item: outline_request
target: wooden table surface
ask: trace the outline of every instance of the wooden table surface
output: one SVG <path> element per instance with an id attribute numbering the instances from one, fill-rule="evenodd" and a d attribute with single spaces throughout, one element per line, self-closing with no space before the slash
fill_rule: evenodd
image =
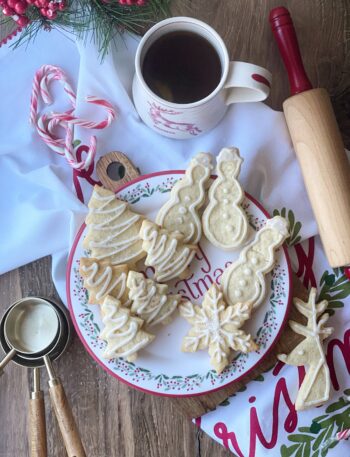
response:
<path id="1" fill-rule="evenodd" d="M 346 145 L 350 148 L 350 45 L 350 3 L 346 0 L 295 0 L 291 1 L 263 0 L 180 0 L 173 3 L 173 14 L 192 16 L 207 22 L 220 33 L 227 45 L 231 58 L 250 61 L 268 68 L 273 74 L 273 86 L 271 96 L 267 103 L 280 111 L 282 102 L 288 95 L 288 82 L 268 25 L 268 13 L 271 8 L 283 4 L 290 9 L 296 26 L 307 72 L 315 86 L 325 87 L 330 92 Z M 211 456 L 220 457 L 232 455 L 208 437 L 180 414 L 169 400 L 145 394 L 132 389 L 108 375 L 89 356 L 76 336 L 65 356 L 54 364 L 63 381 L 89 457 L 164 457 Z M 11 364 L 1 379 L 0 398 L 0 457 L 20 457 L 28 455 L 26 428 L 27 422 L 28 393 L 32 383 L 32 372 Z M 50 276 L 51 262 L 48 257 L 0 276 L 0 313 L 14 300 L 29 295 L 40 295 L 58 298 Z M 47 431 L 49 456 L 59 457 L 66 456 L 57 425 L 46 396 Z M 48 378 L 43 370 L 42 381 L 44 386 Z M 6 31 L 0 29 L 0 39 Z"/>

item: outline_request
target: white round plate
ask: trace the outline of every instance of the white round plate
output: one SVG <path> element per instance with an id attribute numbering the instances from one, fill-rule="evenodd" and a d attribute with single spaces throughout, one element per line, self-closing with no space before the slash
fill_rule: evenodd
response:
<path id="1" fill-rule="evenodd" d="M 267 291 L 266 298 L 247 323 L 245 329 L 252 334 L 260 349 L 256 352 L 237 355 L 229 366 L 219 375 L 209 366 L 209 357 L 207 351 L 199 351 L 195 353 L 183 353 L 180 348 L 182 339 L 187 333 L 190 327 L 186 320 L 177 315 L 169 326 L 155 328 L 156 338 L 152 343 L 140 352 L 134 364 L 120 358 L 108 361 L 101 356 L 106 343 L 98 338 L 102 325 L 99 306 L 88 305 L 88 296 L 79 273 L 79 259 L 87 254 L 82 246 L 82 241 L 86 233 L 86 227 L 84 223 L 76 237 L 69 258 L 67 272 L 67 298 L 73 322 L 82 342 L 95 360 L 113 376 L 134 387 L 154 394 L 170 396 L 191 396 L 212 392 L 240 379 L 262 361 L 277 340 L 286 321 L 290 301 L 291 283 L 291 273 L 287 251 L 281 247 L 276 254 L 276 266 L 267 277 Z M 219 284 L 223 269 L 238 257 L 239 252 L 224 252 L 211 245 L 203 236 L 199 246 L 199 252 L 190 266 L 191 274 L 187 280 L 177 280 L 170 283 L 170 290 L 175 293 L 180 293 L 194 303 L 200 304 L 204 294 L 214 280 Z M 184 172 L 177 170 L 156 173 L 139 177 L 119 190 L 117 196 L 131 204 L 132 209 L 154 220 L 156 213 L 169 197 L 169 191 Z M 243 206 L 248 215 L 251 226 L 258 230 L 264 225 L 269 216 L 259 203 L 247 194 Z"/>

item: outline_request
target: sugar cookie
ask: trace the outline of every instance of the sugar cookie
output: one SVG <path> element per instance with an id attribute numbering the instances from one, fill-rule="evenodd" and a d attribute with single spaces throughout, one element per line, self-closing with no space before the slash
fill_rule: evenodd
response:
<path id="1" fill-rule="evenodd" d="M 121 265 L 113 266 L 105 262 L 98 261 L 96 258 L 80 258 L 80 264 L 79 271 L 84 280 L 84 287 L 89 291 L 89 304 L 98 304 L 102 305 L 104 298 L 109 295 L 120 300 L 122 305 L 127 307 L 131 305 L 131 302 L 128 297 L 128 291 L 126 285 L 127 275 L 129 270 L 127 265 Z"/>
<path id="2" fill-rule="evenodd" d="M 244 247 L 240 253 L 239 258 L 225 270 L 222 276 L 221 287 L 224 293 L 225 300 L 231 305 L 241 302 L 249 304 L 255 308 L 260 305 L 266 294 L 265 275 L 273 268 L 275 261 L 275 251 L 285 240 L 289 236 L 288 227 L 288 222 L 283 218 L 279 216 L 275 216 L 274 218 L 267 220 L 266 225 L 256 233 L 254 240 Z"/>
<path id="3" fill-rule="evenodd" d="M 210 362 L 218 374 L 221 373 L 229 363 L 232 350 L 239 351 L 245 353 L 257 350 L 258 347 L 251 336 L 240 329 L 243 324 L 250 316 L 251 307 L 247 304 L 239 303 L 233 306 L 227 306 L 223 298 L 223 294 L 219 290 L 214 282 L 205 295 L 203 300 L 202 307 L 195 305 L 188 301 L 179 306 L 180 315 L 186 319 L 192 326 L 187 336 L 183 338 L 182 349 L 185 352 L 194 352 L 200 349 L 209 348 Z"/>
<path id="4" fill-rule="evenodd" d="M 217 173 L 218 177 L 213 182 L 209 190 L 209 204 L 206 208 L 202 216 L 203 230 L 206 237 L 212 244 L 221 249 L 226 250 L 233 250 L 240 246 L 246 241 L 248 234 L 248 219 L 244 210 L 242 209 L 241 204 L 244 198 L 244 192 L 238 180 L 238 177 L 243 159 L 240 157 L 238 148 L 223 148 L 217 159 Z"/>
<path id="5" fill-rule="evenodd" d="M 298 298 L 294 298 L 294 304 L 300 313 L 307 317 L 307 324 L 303 325 L 294 321 L 289 321 L 289 325 L 295 333 L 302 335 L 306 338 L 296 346 L 289 355 L 279 354 L 277 358 L 286 364 L 296 366 L 307 365 L 308 367 L 306 374 L 298 393 L 295 405 L 295 410 L 302 410 L 312 407 L 320 406 L 329 399 L 330 389 L 330 375 L 329 370 L 325 356 L 322 341 L 333 333 L 333 328 L 324 326 L 330 316 L 327 313 L 322 315 L 329 304 L 325 299 L 316 305 L 316 289 L 312 287 L 309 297 L 308 302 L 304 302 Z"/>
<path id="6" fill-rule="evenodd" d="M 120 301 L 108 295 L 104 300 L 101 309 L 103 316 L 102 321 L 105 326 L 99 337 L 107 342 L 107 346 L 103 354 L 103 358 L 110 359 L 117 357 L 122 357 L 131 362 L 137 358 L 137 351 L 145 347 L 154 339 L 154 335 L 148 333 L 140 329 L 143 323 L 142 319 L 131 316 L 130 309 L 122 307 Z"/>
<path id="7" fill-rule="evenodd" d="M 197 244 L 201 237 L 201 222 L 198 211 L 205 201 L 205 186 L 210 177 L 212 166 L 212 156 L 207 153 L 198 153 L 191 161 L 183 177 L 174 186 L 171 191 L 169 200 L 165 204 L 159 211 L 156 218 L 156 223 L 162 227 L 170 231 L 179 230 L 184 236 L 183 242 L 188 243 Z"/>
<path id="8" fill-rule="evenodd" d="M 83 246 L 91 251 L 91 256 L 99 260 L 105 260 L 114 265 L 127 263 L 133 264 L 146 255 L 142 248 L 142 242 L 138 234 L 144 217 L 130 210 L 128 203 L 122 201 L 116 198 L 114 193 L 99 186 L 95 186 L 89 203 L 89 213 L 86 219 L 87 229 L 87 235 L 83 242 Z"/>
<path id="9" fill-rule="evenodd" d="M 179 232 L 170 232 L 147 220 L 144 220 L 141 227 L 140 236 L 143 241 L 142 248 L 147 252 L 147 256 L 145 260 L 145 265 L 155 268 L 155 279 L 158 281 L 167 281 L 171 279 L 179 277 L 185 273 L 185 271 L 191 262 L 196 252 L 196 246 L 183 243 L 183 235 Z"/>
<path id="10" fill-rule="evenodd" d="M 173 314 L 181 300 L 181 295 L 176 295 L 168 294 L 168 286 L 165 284 L 159 284 L 151 279 L 146 279 L 143 274 L 134 271 L 130 271 L 127 278 L 127 286 L 129 290 L 129 297 L 132 302 L 131 311 L 142 319 L 144 320 L 146 326 L 150 327 L 160 323 L 164 325 L 170 322 Z"/>

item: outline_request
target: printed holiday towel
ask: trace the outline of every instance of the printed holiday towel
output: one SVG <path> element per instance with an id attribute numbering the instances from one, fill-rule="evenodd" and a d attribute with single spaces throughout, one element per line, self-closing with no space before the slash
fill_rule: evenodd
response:
<path id="1" fill-rule="evenodd" d="M 328 344 L 328 360 L 332 376 L 332 397 L 325 407 L 296 414 L 293 404 L 305 370 L 278 364 L 275 368 L 247 386 L 246 390 L 229 399 L 215 411 L 196 421 L 211 436 L 240 457 L 287 456 L 303 457 L 350 455 L 348 442 L 334 442 L 329 449 L 323 445 L 336 432 L 350 426 L 349 378 L 350 364 L 350 328 L 349 323 L 350 285 L 341 269 L 331 270 L 323 256 L 316 233 L 316 228 L 282 114 L 260 103 L 231 106 L 224 120 L 210 133 L 185 141 L 177 141 L 161 137 L 144 126 L 134 109 L 130 95 L 133 71 L 133 60 L 138 40 L 130 36 L 120 39 L 102 64 L 95 48 L 90 42 L 76 43 L 74 37 L 63 35 L 53 30 L 49 33 L 41 32 L 34 43 L 13 52 L 7 45 L 0 49 L 0 86 L 3 90 L 0 108 L 0 182 L 2 223 L 0 227 L 0 272 L 4 272 L 48 254 L 53 255 L 53 277 L 60 295 L 65 303 L 65 272 L 67 257 L 73 237 L 84 218 L 92 186 L 97 180 L 93 163 L 87 171 L 71 170 L 65 159 L 48 149 L 28 122 L 31 85 L 35 71 L 43 64 L 58 65 L 65 71 L 77 93 L 77 114 L 87 119 L 98 120 L 104 115 L 100 109 L 83 101 L 87 95 L 95 95 L 108 100 L 118 109 L 118 117 L 109 128 L 97 133 L 97 157 L 112 150 L 122 150 L 145 173 L 161 170 L 183 168 L 197 151 L 209 151 L 216 155 L 222 147 L 232 145 L 239 147 L 244 160 L 241 178 L 245 189 L 261 202 L 271 214 L 277 212 L 289 218 L 292 229 L 290 248 L 294 269 L 307 286 L 317 285 L 322 298 L 328 299 L 333 313 L 329 324 L 336 328 Z M 47 111 L 66 111 L 70 106 L 66 95 L 58 83 L 50 87 L 55 103 Z M 75 153 L 79 159 L 86 156 L 90 133 L 77 127 L 75 133 Z"/>

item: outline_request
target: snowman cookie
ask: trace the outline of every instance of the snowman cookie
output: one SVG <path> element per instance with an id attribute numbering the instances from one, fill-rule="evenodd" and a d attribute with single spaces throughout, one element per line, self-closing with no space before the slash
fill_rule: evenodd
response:
<path id="1" fill-rule="evenodd" d="M 223 148 L 217 159 L 217 179 L 214 181 L 209 190 L 209 204 L 204 211 L 202 219 L 203 225 L 203 230 L 206 237 L 214 246 L 224 250 L 233 250 L 244 244 L 247 238 L 249 225 L 247 217 L 241 206 L 244 196 L 244 192 L 238 180 L 238 177 L 243 159 L 240 157 L 238 148 Z"/>
<path id="2" fill-rule="evenodd" d="M 184 236 L 183 243 L 197 244 L 201 237 L 201 220 L 198 211 L 205 202 L 205 188 L 210 176 L 212 168 L 212 156 L 207 153 L 199 153 L 192 159 L 188 168 L 185 173 L 184 177 L 177 182 L 172 189 L 170 194 L 170 198 L 159 211 L 156 218 L 156 223 L 162 227 L 170 231 L 179 230 Z"/>
<path id="3" fill-rule="evenodd" d="M 255 237 L 247 246 L 243 248 L 238 259 L 225 270 L 222 277 L 221 286 L 226 301 L 229 305 L 233 305 L 237 303 L 248 303 L 254 308 L 258 307 L 263 300 L 266 292 L 265 275 L 272 270 L 275 262 L 275 250 L 282 245 L 285 240 L 289 235 L 288 226 L 288 222 L 283 218 L 279 216 L 275 216 L 274 218 L 267 220 L 266 224 L 262 229 L 257 232 Z"/>

